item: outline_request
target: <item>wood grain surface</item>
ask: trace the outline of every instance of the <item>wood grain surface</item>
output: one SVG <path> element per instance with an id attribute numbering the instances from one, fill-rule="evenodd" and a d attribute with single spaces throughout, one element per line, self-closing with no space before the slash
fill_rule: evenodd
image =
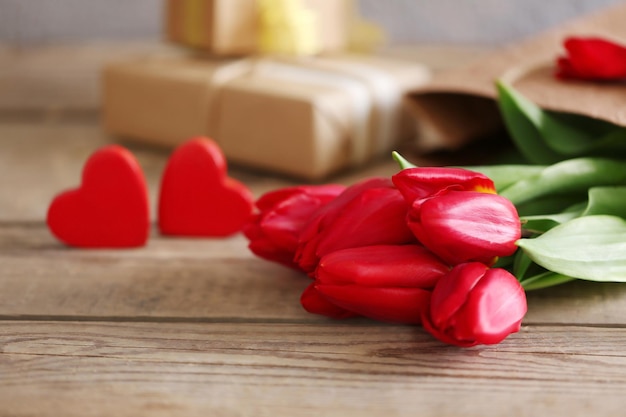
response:
<path id="1" fill-rule="evenodd" d="M 299 295 L 310 281 L 299 273 L 254 257 L 247 251 L 245 239 L 239 235 L 224 239 L 164 238 L 154 229 L 146 247 L 129 250 L 81 250 L 67 248 L 52 237 L 44 222 L 48 204 L 57 192 L 78 185 L 83 163 L 92 151 L 117 139 L 105 136 L 99 128 L 95 81 L 99 62 L 116 55 L 114 46 L 89 51 L 66 49 L 23 52 L 26 61 L 15 61 L 15 52 L 0 53 L 0 416 L 462 416 L 622 416 L 626 400 L 626 285 L 577 282 L 529 294 L 529 310 L 521 331 L 498 345 L 461 349 L 440 344 L 419 327 L 391 325 L 363 319 L 335 321 L 308 314 L 299 306 Z M 148 178 L 153 212 L 161 173 L 170 151 L 122 142 L 136 154 Z M 231 175 L 249 185 L 256 196 L 294 181 L 233 166 Z M 371 175 L 391 175 L 397 169 L 392 162 L 380 161 L 365 169 L 332 179 L 345 185 Z M 43 61 L 62 69 L 69 59 L 76 59 L 79 77 L 59 71 L 48 74 L 39 66 Z M 469 155 L 449 156 L 417 160 L 426 165 Z M 129 46 L 119 46 L 119 56 L 129 53 Z M 56 93 L 61 104 L 53 111 Z M 28 77 L 39 83 L 36 89 Z"/>

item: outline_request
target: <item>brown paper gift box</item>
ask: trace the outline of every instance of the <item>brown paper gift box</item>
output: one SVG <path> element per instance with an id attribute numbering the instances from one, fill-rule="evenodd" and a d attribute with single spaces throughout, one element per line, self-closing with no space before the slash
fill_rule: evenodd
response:
<path id="1" fill-rule="evenodd" d="M 436 148 L 457 148 L 474 139 L 494 133 L 502 128 L 502 121 L 495 102 L 496 93 L 494 83 L 496 79 L 503 77 L 508 79 L 518 91 L 543 108 L 553 110 L 584 115 L 626 126 L 626 84 L 565 81 L 555 79 L 553 74 L 556 57 L 563 53 L 562 42 L 567 36 L 601 36 L 626 45 L 626 3 L 621 3 L 605 10 L 567 23 L 518 44 L 511 45 L 468 65 L 435 74 L 430 82 L 421 86 L 409 95 L 408 104 L 419 123 L 418 148 L 425 150 Z"/>
<path id="2" fill-rule="evenodd" d="M 255 53 L 258 49 L 259 33 L 259 19 L 258 0 L 166 0 L 165 21 L 166 36 L 171 41 L 206 50 L 218 55 L 239 55 Z M 352 6 L 348 0 L 304 0 L 303 4 L 315 13 L 317 18 L 315 27 L 319 37 L 320 49 L 323 53 L 343 50 L 348 45 L 348 31 Z"/>
<path id="3" fill-rule="evenodd" d="M 218 142 L 229 160 L 239 164 L 311 180 L 320 179 L 346 167 L 362 165 L 377 155 L 388 152 L 400 142 L 413 138 L 413 125 L 403 104 L 404 93 L 427 81 L 430 73 L 420 64 L 377 58 L 363 58 L 343 55 L 331 58 L 212 60 L 192 58 L 144 59 L 110 65 L 104 70 L 103 121 L 108 132 L 148 143 L 175 146 L 193 135 L 208 135 Z"/>

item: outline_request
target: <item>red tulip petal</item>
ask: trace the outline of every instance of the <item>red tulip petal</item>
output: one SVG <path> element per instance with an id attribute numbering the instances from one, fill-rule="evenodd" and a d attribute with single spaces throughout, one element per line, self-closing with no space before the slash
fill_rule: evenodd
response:
<path id="1" fill-rule="evenodd" d="M 334 304 L 369 318 L 390 322 L 408 324 L 420 324 L 422 313 L 430 296 L 430 291 L 417 288 L 375 288 L 352 285 L 328 285 L 319 283 L 314 286 L 318 291 Z"/>
<path id="2" fill-rule="evenodd" d="M 425 308 L 422 314 L 422 325 L 426 331 L 437 339 L 444 343 L 461 347 L 470 347 L 480 344 L 475 340 L 460 340 L 453 337 L 447 334 L 434 324 L 433 324 L 431 315 L 428 308 Z"/>
<path id="3" fill-rule="evenodd" d="M 565 40 L 564 45 L 567 52 L 567 56 L 565 60 L 559 58 L 556 63 L 559 68 L 557 76 L 564 78 L 570 78 L 588 80 L 617 80 L 626 79 L 626 47 L 617 44 L 606 39 L 596 38 L 571 37 Z"/>
<path id="4" fill-rule="evenodd" d="M 324 238 L 319 234 L 324 230 L 328 230 L 336 219 L 345 210 L 345 206 L 366 190 L 376 188 L 394 186 L 388 178 L 370 178 L 347 188 L 333 200 L 318 210 L 304 228 L 300 235 L 299 244 L 295 254 L 295 260 L 303 270 L 312 273 L 316 266 L 319 260 L 317 253 L 317 247 L 319 243 Z"/>
<path id="5" fill-rule="evenodd" d="M 421 243 L 444 260 L 453 265 L 470 261 L 477 261 L 489 264 L 497 257 L 512 255 L 518 247 L 514 244 L 521 236 L 521 224 L 515 207 L 509 200 L 497 195 L 466 191 L 451 191 L 444 194 L 416 204 L 409 213 L 409 226 Z"/>
<path id="6" fill-rule="evenodd" d="M 526 297 L 523 289 L 517 280 L 513 276 L 503 269 L 490 269 L 484 275 L 471 292 L 465 304 L 458 314 L 459 320 L 455 327 L 455 337 L 462 339 L 473 338 L 483 344 L 495 344 L 501 342 L 510 334 L 519 331 L 522 320 L 527 310 Z"/>
<path id="7" fill-rule="evenodd" d="M 433 291 L 429 306 L 422 318 L 424 328 L 440 340 L 454 345 L 467 347 L 479 344 L 490 344 L 499 343 L 510 334 L 519 331 L 521 322 L 527 310 L 526 297 L 523 289 L 515 277 L 504 269 L 488 269 L 485 265 L 475 262 L 456 266 L 450 273 L 441 278 Z"/>
<path id="8" fill-rule="evenodd" d="M 315 287 L 314 283 L 310 284 L 302 294 L 300 300 L 303 307 L 307 312 L 326 316 L 335 319 L 344 319 L 357 316 L 357 314 L 344 309 L 334 304 L 325 297 L 320 294 Z"/>
<path id="9" fill-rule="evenodd" d="M 293 260 L 303 228 L 307 225 L 313 215 L 322 207 L 338 196 L 346 187 L 339 185 L 326 185 L 322 186 L 302 186 L 285 188 L 264 194 L 256 203 L 261 212 L 253 216 L 243 229 L 244 234 L 250 240 L 249 249 L 258 256 L 273 261 L 298 269 L 300 268 Z"/>
<path id="10" fill-rule="evenodd" d="M 493 181 L 483 174 L 469 170 L 460 168 L 442 167 L 420 167 L 414 168 L 404 169 L 392 177 L 393 183 L 403 195 L 407 202 L 411 205 L 415 200 L 419 200 L 433 195 L 442 190 L 451 189 L 465 191 L 475 191 L 487 193 L 496 193 Z"/>
<path id="11" fill-rule="evenodd" d="M 378 188 L 365 191 L 346 205 L 329 228 L 324 230 L 325 238 L 319 244 L 315 253 L 319 257 L 337 250 L 352 247 L 382 244 L 402 244 L 416 241 L 405 222 L 408 207 L 400 194 L 395 188 Z"/>
<path id="12" fill-rule="evenodd" d="M 442 275 L 448 272 L 449 267 L 424 247 L 414 244 L 412 245 L 382 245 L 343 249 L 324 256 L 321 260 L 315 275 L 319 283 L 326 284 L 353 284 L 368 287 L 401 287 L 431 289 Z"/>
<path id="13" fill-rule="evenodd" d="M 440 279 L 437 284 L 433 292 L 431 300 L 431 319 L 434 325 L 439 328 L 447 328 L 454 324 L 451 322 L 455 316 L 467 301 L 470 293 L 477 284 L 488 269 L 487 265 L 477 262 L 471 262 L 458 265 Z"/>
<path id="14" fill-rule="evenodd" d="M 321 257 L 336 250 L 347 248 L 380 244 L 401 244 L 415 242 L 415 238 L 406 225 L 405 219 L 408 208 L 401 195 L 393 186 L 389 180 L 374 179 L 350 187 L 334 200 L 320 210 L 302 232 L 295 258 L 302 269 L 310 273 L 314 271 Z"/>

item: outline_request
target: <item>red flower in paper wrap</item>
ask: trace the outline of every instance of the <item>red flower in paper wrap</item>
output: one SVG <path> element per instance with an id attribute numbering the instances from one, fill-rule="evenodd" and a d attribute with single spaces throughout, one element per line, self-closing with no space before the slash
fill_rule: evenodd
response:
<path id="1" fill-rule="evenodd" d="M 256 205 L 260 211 L 244 229 L 244 234 L 249 240 L 249 249 L 257 256 L 295 268 L 299 268 L 293 259 L 298 243 L 300 233 L 313 214 L 321 207 L 327 204 L 343 191 L 346 187 L 339 185 L 324 185 L 322 186 L 301 186 L 285 188 L 267 193 L 257 200 Z"/>
<path id="2" fill-rule="evenodd" d="M 527 305 L 525 292 L 515 277 L 505 270 L 498 268 L 489 268 L 481 263 L 473 262 L 458 265 L 440 279 L 433 290 L 430 305 L 424 312 L 422 323 L 425 329 L 438 339 L 446 343 L 464 347 L 480 344 L 495 344 L 501 342 L 510 334 L 519 331 L 522 320 L 527 310 Z"/>
<path id="3" fill-rule="evenodd" d="M 567 54 L 557 59 L 557 68 L 555 74 L 557 78 L 566 79 L 597 80 L 626 80 L 626 47 L 601 38 L 593 38 L 571 37 L 565 40 L 564 44 Z"/>
<path id="4" fill-rule="evenodd" d="M 431 290 L 439 279 L 449 271 L 449 267 L 424 247 L 416 244 L 408 245 L 383 245 L 369 246 L 339 250 L 323 256 L 315 272 L 315 281 L 306 292 L 308 298 L 314 290 L 332 305 L 353 313 L 377 320 L 400 323 L 419 324 L 431 294 Z M 342 310 L 333 310 L 326 306 L 320 306 L 316 299 L 302 299 L 302 304 L 307 311 L 341 319 L 345 316 L 336 314 Z"/>
<path id="5" fill-rule="evenodd" d="M 514 244 L 521 236 L 521 224 L 515 207 L 509 200 L 495 194 L 493 183 L 484 175 L 467 170 L 456 170 L 452 176 L 439 168 L 413 168 L 404 170 L 394 176 L 393 181 L 411 205 L 407 218 L 408 226 L 421 243 L 442 259 L 452 265 L 475 260 L 490 265 L 500 256 L 512 255 L 518 247 Z M 434 184 L 429 189 L 428 184 Z"/>
<path id="6" fill-rule="evenodd" d="M 408 207 L 402 196 L 389 179 L 373 178 L 350 186 L 334 200 L 319 210 L 301 233 L 300 240 L 294 259 L 302 269 L 312 275 L 321 257 L 337 250 L 365 246 L 388 244 L 403 244 L 415 242 L 415 238 L 407 226 L 405 220 Z"/>

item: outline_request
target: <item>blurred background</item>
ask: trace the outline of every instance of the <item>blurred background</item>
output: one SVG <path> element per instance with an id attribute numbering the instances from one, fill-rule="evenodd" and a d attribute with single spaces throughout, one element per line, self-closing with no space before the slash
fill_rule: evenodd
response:
<path id="1" fill-rule="evenodd" d="M 569 19 L 620 2 L 617 0 L 458 0 L 355 0 L 363 17 L 379 24 L 387 34 L 389 43 L 398 44 L 421 43 L 440 43 L 499 45 L 522 38 Z M 20 46 L 100 40 L 135 39 L 160 39 L 162 35 L 162 0 L 0 0 L 0 42 Z"/>

